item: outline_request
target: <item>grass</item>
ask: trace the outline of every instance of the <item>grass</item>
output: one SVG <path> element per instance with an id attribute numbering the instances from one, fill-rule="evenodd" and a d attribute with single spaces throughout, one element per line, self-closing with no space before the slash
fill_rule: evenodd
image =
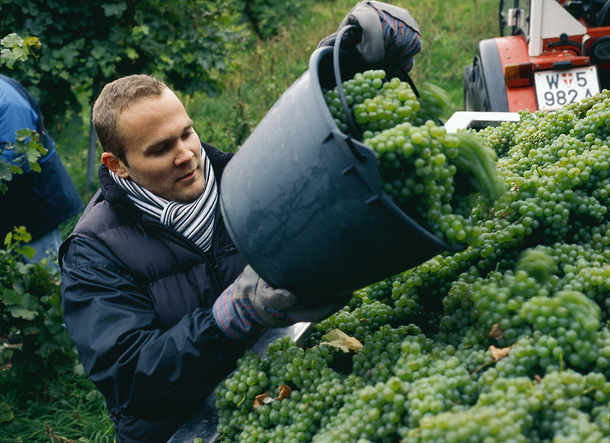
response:
<path id="1" fill-rule="evenodd" d="M 226 79 L 222 93 L 215 98 L 202 94 L 180 95 L 195 125 L 200 138 L 226 151 L 235 151 L 282 93 L 307 69 L 309 57 L 321 39 L 335 31 L 338 24 L 356 2 L 346 0 L 327 0 L 310 3 L 310 11 L 287 25 L 277 36 L 263 42 L 253 40 L 246 42 L 232 53 L 232 72 Z M 430 0 L 426 2 L 389 1 L 394 4 L 409 9 L 419 23 L 422 39 L 423 50 L 417 57 L 411 75 L 417 85 L 427 81 L 438 85 L 447 92 L 452 102 L 452 112 L 462 109 L 462 74 L 464 67 L 471 63 L 479 40 L 495 36 L 497 32 L 498 0 L 456 0 L 450 3 L 443 0 Z M 103 399 L 89 380 L 81 375 L 72 374 L 60 383 L 51 387 L 44 394 L 26 395 L 19 389 L 0 389 L 0 401 L 11 405 L 15 413 L 14 421 L 0 424 L 0 442 L 39 442 L 68 443 L 72 441 L 98 443 L 112 442 L 114 433 Z M 88 99 L 83 93 L 83 109 L 73 111 L 62 122 L 61 126 L 48 129 L 56 142 L 58 151 L 85 203 L 90 199 L 92 192 L 85 189 L 89 116 Z M 74 220 L 64 226 L 64 235 L 71 231 Z M 96 156 L 96 171 L 101 151 L 98 145 Z"/>
<path id="2" fill-rule="evenodd" d="M 84 443 L 110 443 L 114 441 L 114 432 L 103 397 L 88 378 L 81 374 L 72 373 L 66 375 L 62 380 L 47 387 L 44 395 L 28 392 L 26 386 L 13 387 L 0 393 L 0 402 L 10 404 L 14 412 L 14 419 L 7 423 L 0 424 L 0 443 L 31 443 L 36 442 L 69 443 L 75 442 Z"/>

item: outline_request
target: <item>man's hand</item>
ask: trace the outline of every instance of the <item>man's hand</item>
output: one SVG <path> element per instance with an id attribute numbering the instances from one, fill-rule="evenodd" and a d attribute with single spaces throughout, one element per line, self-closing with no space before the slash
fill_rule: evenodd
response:
<path id="1" fill-rule="evenodd" d="M 273 288 L 268 284 L 248 265 L 238 279 L 224 291 L 214 304 L 213 313 L 219 327 L 226 335 L 237 340 L 249 342 L 257 338 L 267 327 L 285 327 L 298 322 L 315 322 L 323 320 L 344 306 L 351 299 L 351 294 L 334 299 L 330 303 L 306 305 L 301 304 L 294 294 L 284 289 Z"/>
<path id="2" fill-rule="evenodd" d="M 413 58 L 421 49 L 421 44 L 418 24 L 407 10 L 380 2 L 374 1 L 364 1 L 358 3 L 342 21 L 337 31 L 320 42 L 318 47 L 327 46 L 333 46 L 340 30 L 349 25 L 356 25 L 361 29 L 357 31 L 349 29 L 344 35 L 340 44 L 343 49 L 358 51 L 366 62 L 384 69 L 388 78 L 397 77 L 403 78 L 411 69 L 413 65 Z"/>

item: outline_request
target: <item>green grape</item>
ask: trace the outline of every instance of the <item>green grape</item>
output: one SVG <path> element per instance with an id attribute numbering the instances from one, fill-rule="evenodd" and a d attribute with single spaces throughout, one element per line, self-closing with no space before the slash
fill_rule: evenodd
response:
<path id="1" fill-rule="evenodd" d="M 394 377 L 390 377 L 385 383 L 379 382 L 373 385 L 368 385 L 357 391 L 352 398 L 352 402 L 346 404 L 321 432 L 313 437 L 313 442 L 348 442 L 361 440 L 368 441 L 383 441 L 392 437 L 396 432 L 404 412 L 404 405 L 405 399 L 404 392 L 406 388 L 403 382 Z"/>
<path id="2" fill-rule="evenodd" d="M 521 433 L 522 424 L 517 420 L 516 413 L 505 408 L 504 407 L 475 407 L 465 410 L 452 411 L 422 418 L 419 428 L 404 428 L 400 431 L 403 441 L 416 443 L 433 442 L 442 442 L 453 443 L 471 441 L 483 441 L 487 443 L 502 442 L 526 442 L 525 436 Z"/>
<path id="3" fill-rule="evenodd" d="M 380 174 L 384 191 L 408 215 L 435 235 L 451 244 L 473 244 L 478 240 L 479 230 L 470 222 L 470 214 L 475 201 L 474 191 L 492 200 L 499 198 L 505 192 L 504 185 L 497 173 L 495 165 L 496 154 L 481 143 L 474 134 L 464 132 L 453 135 L 447 134 L 438 117 L 449 107 L 448 97 L 439 87 L 427 84 L 422 88 L 421 97 L 417 97 L 408 83 L 396 78 L 383 82 L 385 75 L 384 71 L 367 71 L 358 76 L 359 81 L 371 91 L 371 98 L 355 98 L 349 93 L 354 93 L 356 78 L 345 81 L 343 85 L 355 121 L 363 135 L 363 141 L 377 153 Z M 347 123 L 339 98 L 338 89 L 325 91 L 325 98 L 330 111 L 340 129 L 344 130 Z"/>
<path id="4" fill-rule="evenodd" d="M 575 408 L 571 408 L 561 414 L 556 414 L 555 421 L 556 425 L 559 429 L 554 434 L 554 441 L 570 441 L 592 443 L 596 442 L 603 443 L 610 443 L 610 437 L 604 435 L 595 422 L 590 421 L 589 415 Z"/>

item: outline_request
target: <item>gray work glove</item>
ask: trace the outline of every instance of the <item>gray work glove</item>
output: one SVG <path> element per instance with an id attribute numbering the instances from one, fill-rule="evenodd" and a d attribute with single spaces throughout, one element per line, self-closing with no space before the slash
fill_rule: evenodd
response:
<path id="1" fill-rule="evenodd" d="M 365 61 L 385 70 L 387 78 L 398 77 L 403 78 L 411 69 L 413 65 L 413 58 L 421 49 L 420 34 L 418 24 L 407 10 L 399 7 L 376 1 L 363 1 L 358 3 L 342 21 L 335 33 L 322 40 L 318 46 L 333 46 L 340 30 L 348 25 L 359 25 L 359 30 L 347 30 L 341 41 L 341 49 L 354 50 L 360 53 Z"/>
<path id="2" fill-rule="evenodd" d="M 269 327 L 285 327 L 298 322 L 315 322 L 323 320 L 344 306 L 351 299 L 351 294 L 334 299 L 330 303 L 305 305 L 300 303 L 296 296 L 288 290 L 273 288 L 268 284 L 248 265 L 234 283 L 225 290 L 216 301 L 213 307 L 213 314 L 220 329 L 228 336 L 240 341 L 249 342 L 259 337 L 264 330 Z"/>

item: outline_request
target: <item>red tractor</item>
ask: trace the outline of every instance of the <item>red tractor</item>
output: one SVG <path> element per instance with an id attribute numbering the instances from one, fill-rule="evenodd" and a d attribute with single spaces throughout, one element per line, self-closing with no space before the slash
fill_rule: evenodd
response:
<path id="1" fill-rule="evenodd" d="M 463 78 L 465 111 L 500 112 L 514 112 L 527 109 L 531 112 L 544 109 L 551 111 L 569 103 L 577 102 L 604 89 L 610 89 L 610 0 L 585 0 L 579 1 L 555 0 L 500 1 L 500 37 L 480 41 L 473 63 L 465 68 Z"/>

